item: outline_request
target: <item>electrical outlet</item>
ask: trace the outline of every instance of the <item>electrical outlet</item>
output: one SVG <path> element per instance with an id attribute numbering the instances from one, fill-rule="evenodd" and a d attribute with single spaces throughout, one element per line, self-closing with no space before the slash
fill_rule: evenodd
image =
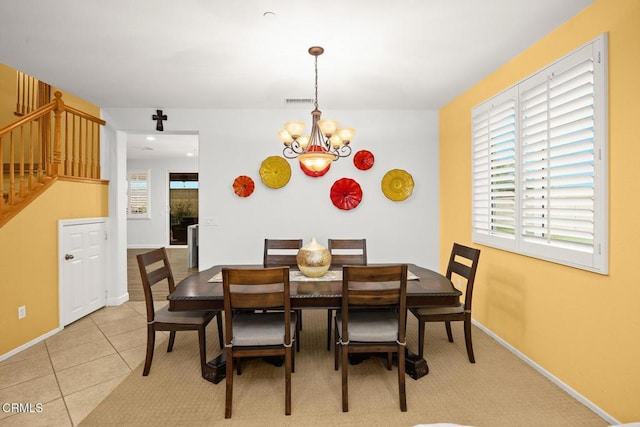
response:
<path id="1" fill-rule="evenodd" d="M 23 306 L 18 307 L 18 319 L 22 319 L 26 317 L 26 306 L 23 305 Z"/>

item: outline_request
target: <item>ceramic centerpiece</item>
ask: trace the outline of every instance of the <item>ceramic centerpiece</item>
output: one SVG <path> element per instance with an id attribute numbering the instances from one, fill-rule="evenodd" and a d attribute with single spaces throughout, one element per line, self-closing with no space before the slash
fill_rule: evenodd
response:
<path id="1" fill-rule="evenodd" d="M 303 274 L 309 277 L 320 277 L 327 272 L 331 264 L 331 255 L 328 249 L 317 242 L 314 236 L 309 243 L 300 248 L 296 257 L 298 268 Z"/>

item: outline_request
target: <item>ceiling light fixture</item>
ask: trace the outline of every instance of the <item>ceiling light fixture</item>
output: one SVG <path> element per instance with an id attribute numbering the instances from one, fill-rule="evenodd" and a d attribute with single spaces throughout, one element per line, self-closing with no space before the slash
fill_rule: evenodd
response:
<path id="1" fill-rule="evenodd" d="M 315 46 L 308 49 L 310 55 L 315 56 L 315 88 L 314 109 L 311 113 L 312 117 L 312 128 L 309 135 L 303 135 L 304 122 L 288 122 L 284 124 L 285 129 L 278 132 L 281 140 L 285 146 L 282 154 L 289 159 L 297 158 L 305 166 L 312 171 L 317 172 L 323 171 L 334 161 L 341 157 L 347 157 L 352 153 L 349 144 L 356 130 L 352 128 L 337 128 L 339 122 L 328 119 L 321 119 L 321 112 L 318 108 L 318 74 L 317 59 L 324 51 L 323 47 Z"/>

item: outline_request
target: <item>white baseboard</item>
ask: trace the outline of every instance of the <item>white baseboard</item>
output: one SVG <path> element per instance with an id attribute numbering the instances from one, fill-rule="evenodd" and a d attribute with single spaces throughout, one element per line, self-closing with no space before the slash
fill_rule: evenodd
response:
<path id="1" fill-rule="evenodd" d="M 617 420 L 569 386 L 549 372 L 494 333 L 478 322 L 474 319 L 472 319 L 472 323 L 504 347 L 544 376 L 563 390 L 611 424 L 616 425 L 620 424 Z"/>
<path id="2" fill-rule="evenodd" d="M 107 298 L 106 302 L 106 306 L 117 306 L 121 305 L 126 302 L 129 301 L 129 296 L 128 292 L 125 292 L 125 293 L 119 296 L 115 297 L 111 297 Z"/>
<path id="3" fill-rule="evenodd" d="M 63 327 L 59 327 L 55 329 L 28 342 L 0 356 L 0 362 L 6 360 L 14 355 L 19 353 L 36 344 L 57 333 L 63 329 Z"/>

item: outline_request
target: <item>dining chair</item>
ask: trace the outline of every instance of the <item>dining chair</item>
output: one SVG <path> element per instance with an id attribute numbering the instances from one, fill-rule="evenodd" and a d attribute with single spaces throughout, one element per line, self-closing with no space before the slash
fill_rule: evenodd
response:
<path id="1" fill-rule="evenodd" d="M 273 239 L 265 238 L 264 243 L 263 267 L 269 267 L 288 266 L 291 268 L 298 269 L 296 256 L 299 250 L 303 245 L 303 239 Z M 302 330 L 302 310 L 295 310 L 298 318 L 296 336 L 296 350 L 300 352 L 300 330 Z"/>
<path id="2" fill-rule="evenodd" d="M 451 327 L 451 321 L 463 321 L 467 354 L 470 362 L 475 364 L 471 333 L 472 329 L 471 316 L 472 298 L 476 273 L 481 250 L 454 243 L 447 268 L 446 277 L 451 281 L 455 273 L 457 278 L 465 279 L 466 283 L 465 298 L 464 303 L 460 303 L 456 306 L 412 308 L 411 313 L 418 319 L 419 357 L 423 358 L 424 346 L 425 326 L 426 322 L 444 322 L 449 342 L 454 342 Z"/>
<path id="3" fill-rule="evenodd" d="M 349 354 L 358 353 L 387 353 L 387 369 L 391 370 L 393 352 L 397 353 L 398 367 L 398 381 L 400 408 L 403 412 L 407 410 L 405 380 L 405 349 L 407 265 L 371 266 L 343 266 L 342 302 L 341 309 L 336 313 L 335 331 L 336 339 L 334 365 L 336 371 L 339 367 L 339 359 L 341 359 L 342 379 L 342 411 L 348 413 L 348 378 Z"/>
<path id="4" fill-rule="evenodd" d="M 284 357 L 285 375 L 285 415 L 291 415 L 291 372 L 295 370 L 295 353 L 291 349 L 295 338 L 297 314 L 290 309 L 289 267 L 276 267 L 274 268 L 250 269 L 222 268 L 225 322 L 226 385 L 225 418 L 231 418 L 232 408 L 234 363 L 239 364 L 242 357 L 262 357 L 277 356 Z"/>
<path id="5" fill-rule="evenodd" d="M 331 266 L 332 269 L 342 268 L 345 265 L 367 265 L 367 258 L 366 239 L 328 239 L 328 249 L 332 257 Z M 332 308 L 327 311 L 327 351 L 330 351 L 332 339 L 332 327 L 334 311 Z"/>
<path id="6" fill-rule="evenodd" d="M 206 339 L 205 328 L 213 318 L 217 316 L 217 324 L 220 349 L 224 348 L 221 311 L 187 311 L 175 312 L 169 311 L 168 306 L 155 311 L 152 287 L 160 282 L 167 281 L 169 293 L 173 292 L 176 287 L 166 249 L 162 247 L 142 254 L 137 255 L 137 259 L 145 297 L 147 322 L 147 345 L 145 363 L 142 376 L 148 376 L 154 353 L 156 331 L 170 331 L 167 352 L 172 352 L 177 331 L 194 330 L 198 332 L 202 375 L 205 376 L 206 356 Z"/>

